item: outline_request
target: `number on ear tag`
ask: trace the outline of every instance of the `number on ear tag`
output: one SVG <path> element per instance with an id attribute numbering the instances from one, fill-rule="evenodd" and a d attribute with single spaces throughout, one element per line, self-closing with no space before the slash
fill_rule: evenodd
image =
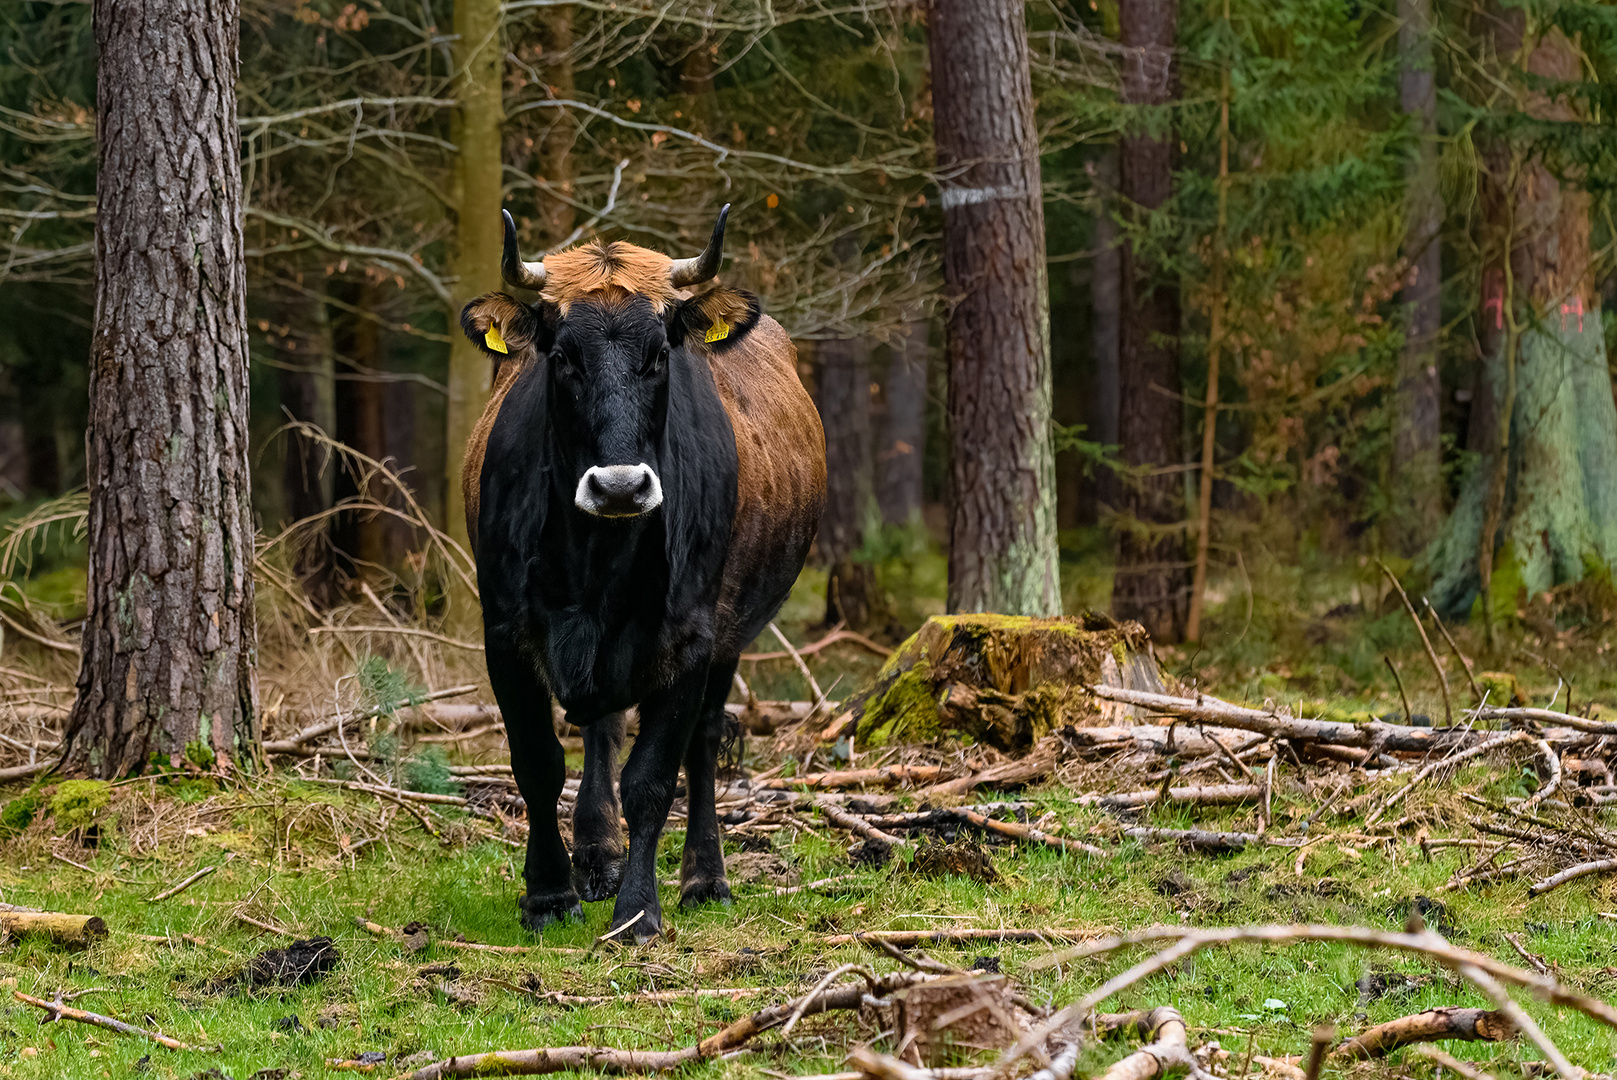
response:
<path id="1" fill-rule="evenodd" d="M 704 342 L 709 344 L 727 339 L 731 331 L 731 325 L 720 319 L 716 319 L 705 333 Z"/>
<path id="2" fill-rule="evenodd" d="M 492 350 L 504 354 L 509 354 L 509 349 L 501 334 L 497 325 L 491 325 L 485 334 L 485 344 Z"/>

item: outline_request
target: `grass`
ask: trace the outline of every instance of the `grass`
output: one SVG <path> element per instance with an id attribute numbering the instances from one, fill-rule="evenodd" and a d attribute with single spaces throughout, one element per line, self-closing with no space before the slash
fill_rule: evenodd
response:
<path id="1" fill-rule="evenodd" d="M 775 897 L 737 880 L 735 906 L 681 913 L 664 887 L 674 939 L 645 949 L 495 955 L 432 946 L 419 954 L 355 928 L 355 916 L 393 927 L 421 920 L 439 937 L 584 950 L 607 927 L 610 903 L 587 905 L 585 924 L 554 928 L 537 940 L 516 924 L 521 852 L 483 839 L 452 812 L 449 846 L 431 840 L 414 820 L 366 797 L 274 778 L 227 790 L 200 781 L 129 783 L 98 813 L 100 847 L 86 849 L 51 820 L 39 820 L 5 846 L 0 886 L 6 902 L 103 915 L 113 934 L 79 954 L 27 939 L 0 953 L 0 980 L 37 996 L 98 987 L 76 1004 L 221 1050 L 215 1054 L 175 1052 L 75 1024 L 37 1028 L 37 1011 L 9 1001 L 0 1005 L 0 1076 L 28 1078 L 143 1075 L 184 1080 L 215 1066 L 239 1080 L 273 1067 L 321 1076 L 327 1060 L 383 1051 L 390 1076 L 412 1055 L 589 1043 L 662 1050 L 686 1045 L 754 1008 L 800 993 L 835 964 L 858 961 L 889 971 L 895 964 L 856 945 L 827 947 L 825 936 L 860 929 L 933 929 L 950 926 L 1128 929 L 1159 923 L 1332 922 L 1399 928 L 1413 897 L 1441 895 L 1456 942 L 1519 963 L 1502 934 L 1516 931 L 1573 986 L 1601 994 L 1617 970 L 1617 926 L 1596 912 L 1612 906 L 1605 882 L 1586 880 L 1530 901 L 1523 881 L 1471 892 L 1436 892 L 1473 851 L 1439 851 L 1429 863 L 1409 839 L 1354 854 L 1329 841 L 1314 847 L 1299 877 L 1293 849 L 1261 848 L 1219 858 L 1125 846 L 1103 861 L 1006 844 L 992 849 L 999 882 L 918 876 L 899 864 L 859 871 L 845 894 Z M 1420 960 L 1310 944 L 1280 948 L 1241 947 L 1206 953 L 1108 1003 L 1106 1009 L 1176 1004 L 1192 1026 L 1242 1054 L 1250 1039 L 1262 1054 L 1301 1053 L 1314 1023 L 1332 1022 L 1345 1032 L 1432 1006 L 1487 1004 L 1455 977 Z M 289 990 L 245 992 L 227 981 L 256 951 L 288 942 L 234 921 L 242 906 L 262 920 L 335 939 L 343 959 L 325 981 Z M 844 1013 L 804 1021 L 787 1047 L 766 1036 L 754 1056 L 689 1068 L 693 1076 L 754 1075 L 760 1065 L 794 1075 L 836 1071 L 849 1044 L 880 1039 L 879 1032 Z M 1579 1016 L 1526 1002 L 1575 1063 L 1603 1072 L 1613 1066 L 1614 1034 Z M 804 880 L 850 872 L 842 835 L 822 829 L 775 835 L 775 850 Z M 571 1009 L 543 1003 L 521 987 L 591 996 L 736 985 L 768 988 L 756 999 L 617 1003 Z M 1028 997 L 1064 1005 L 1140 956 L 1128 954 L 1026 975 Z M 963 966 L 990 954 L 1015 978 L 1044 946 L 981 944 L 932 951 Z M 1052 784 L 1026 795 L 1078 835 L 1107 820 L 1099 811 L 1073 809 L 1069 790 Z M 1462 1055 L 1509 1075 L 1537 1055 L 1526 1043 L 1461 1047 Z M 473 1001 L 451 1001 L 419 968 L 452 962 Z M 143 900 L 206 864 L 222 868 L 178 897 L 153 904 Z M 1456 784 L 1500 795 L 1517 780 L 1473 769 Z M 682 833 L 671 828 L 663 843 L 662 877 L 676 878 Z M 1200 824 L 1251 825 L 1250 809 L 1199 813 Z M 1123 1043 L 1090 1052 L 1085 1064 L 1096 1069 L 1127 1051 Z M 1436 814 L 1454 801 L 1451 792 L 1431 791 L 1421 805 Z M 1189 813 L 1159 811 L 1150 824 L 1189 825 Z M 1360 994 L 1366 975 L 1391 985 L 1380 997 Z M 307 1033 L 276 1030 L 285 1016 L 298 1016 Z M 341 846 L 375 834 L 383 838 L 353 854 Z M 1413 1056 L 1393 1068 L 1419 1074 L 1428 1067 Z M 89 873 L 50 858 L 54 849 L 91 868 Z M 171 935 L 173 947 L 133 936 Z"/>

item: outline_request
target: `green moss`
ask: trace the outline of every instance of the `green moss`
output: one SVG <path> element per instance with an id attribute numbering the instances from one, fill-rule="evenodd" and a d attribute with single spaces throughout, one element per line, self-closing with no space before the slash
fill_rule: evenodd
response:
<path id="1" fill-rule="evenodd" d="M 928 742 L 937 739 L 942 732 L 930 677 L 929 664 L 922 659 L 908 670 L 901 673 L 868 701 L 858 726 L 857 737 L 861 745 L 873 747 L 884 746 L 894 742 Z"/>
<path id="2" fill-rule="evenodd" d="M 29 791 L 7 802 L 0 810 L 0 836 L 9 836 L 20 832 L 31 823 L 45 803 L 43 792 Z"/>
<path id="3" fill-rule="evenodd" d="M 110 800 L 110 784 L 104 781 L 90 780 L 67 780 L 58 784 L 50 799 L 50 812 L 58 824 L 65 828 L 80 828 L 90 824 L 98 812 L 107 806 Z"/>

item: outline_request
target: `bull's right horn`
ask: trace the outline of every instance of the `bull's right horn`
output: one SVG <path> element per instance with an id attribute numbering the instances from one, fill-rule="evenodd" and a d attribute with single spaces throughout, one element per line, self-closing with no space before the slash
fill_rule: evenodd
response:
<path id="1" fill-rule="evenodd" d="M 502 209 L 504 232 L 504 243 L 501 267 L 504 280 L 511 285 L 537 291 L 542 288 L 546 279 L 546 270 L 543 262 L 523 262 L 520 257 L 515 223 L 509 212 Z"/>
<path id="2" fill-rule="evenodd" d="M 712 279 L 718 272 L 722 258 L 725 227 L 730 204 L 725 204 L 718 216 L 709 244 L 699 257 L 674 260 L 670 267 L 670 279 L 673 286 L 679 288 L 702 283 Z"/>

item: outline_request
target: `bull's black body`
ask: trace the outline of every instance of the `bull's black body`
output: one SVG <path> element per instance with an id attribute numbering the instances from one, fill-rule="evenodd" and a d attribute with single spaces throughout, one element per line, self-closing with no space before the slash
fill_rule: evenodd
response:
<path id="1" fill-rule="evenodd" d="M 613 927 L 635 920 L 631 936 L 646 941 L 661 929 L 655 867 L 658 842 L 684 764 L 691 801 L 680 892 L 682 904 L 729 900 L 712 787 L 726 700 L 741 650 L 774 616 L 800 570 L 811 534 L 788 529 L 720 605 L 739 499 L 736 436 L 706 357 L 686 347 L 685 300 L 659 315 L 644 296 L 607 303 L 574 303 L 564 317 L 554 304 L 534 304 L 515 334 L 533 340 L 533 358 L 510 385 L 488 432 L 478 488 L 476 551 L 489 675 L 506 723 L 515 778 L 527 804 L 530 828 L 521 916 L 530 929 L 582 914 L 580 902 L 617 894 Z M 601 517 L 575 506 L 577 488 L 590 466 L 648 464 L 661 481 L 662 505 L 636 516 Z M 551 720 L 552 693 L 585 734 L 586 764 L 574 815 L 572 859 L 560 838 L 555 812 L 565 777 L 563 752 Z M 629 706 L 639 706 L 639 733 L 621 775 L 622 811 L 630 826 L 626 859 L 613 777 Z"/>

